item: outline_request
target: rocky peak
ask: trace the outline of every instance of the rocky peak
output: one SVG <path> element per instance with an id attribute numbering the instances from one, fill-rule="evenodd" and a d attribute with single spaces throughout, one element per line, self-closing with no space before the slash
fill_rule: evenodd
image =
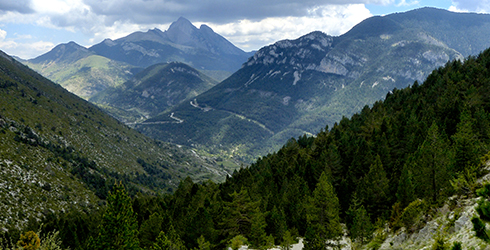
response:
<path id="1" fill-rule="evenodd" d="M 214 33 L 214 31 L 208 26 L 204 24 L 202 24 L 199 29 L 201 32 L 212 33 Z"/>
<path id="2" fill-rule="evenodd" d="M 198 31 L 198 29 L 188 20 L 182 17 L 180 17 L 177 21 L 172 23 L 167 31 L 165 32 L 167 36 L 170 40 L 171 41 L 178 44 L 182 44 L 186 45 L 193 42 L 193 38 Z"/>
<path id="3" fill-rule="evenodd" d="M 333 37 L 327 35 L 321 32 L 313 32 L 294 40 L 283 40 L 275 43 L 275 44 L 262 48 L 252 57 L 248 61 L 246 65 L 251 66 L 257 64 L 262 64 L 266 65 L 275 64 L 289 64 L 295 69 L 301 70 L 315 68 L 321 61 L 331 48 L 333 41 Z"/>

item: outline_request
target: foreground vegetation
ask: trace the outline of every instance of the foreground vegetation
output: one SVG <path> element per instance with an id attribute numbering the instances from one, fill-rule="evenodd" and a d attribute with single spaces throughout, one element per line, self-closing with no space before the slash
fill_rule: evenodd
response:
<path id="1" fill-rule="evenodd" d="M 387 226 L 394 231 L 403 228 L 411 233 L 425 223 L 420 214 L 429 214 L 453 195 L 472 196 L 479 186 L 475 181 L 482 173 L 482 166 L 489 160 L 490 128 L 490 49 L 475 57 L 470 57 L 463 62 L 453 61 L 434 71 L 421 86 L 416 82 L 410 87 L 387 94 L 385 100 L 363 110 L 349 119 L 345 118 L 331 128 L 321 132 L 315 137 L 304 136 L 291 140 L 276 153 L 265 156 L 247 168 L 242 168 L 220 185 L 210 181 L 195 183 L 189 178 L 182 181 L 173 195 L 147 196 L 137 193 L 131 201 L 121 185 L 117 185 L 107 199 L 108 205 L 97 212 L 76 210 L 49 214 L 42 227 L 43 232 L 58 230 L 63 247 L 74 249 L 139 249 L 169 249 L 161 247 L 170 245 L 172 249 L 221 249 L 246 243 L 255 248 L 265 248 L 275 245 L 282 245 L 287 249 L 297 236 L 304 237 L 305 249 L 320 249 L 333 244 L 343 235 L 342 222 L 347 226 L 346 231 L 355 243 L 379 247 L 379 238 L 372 239 L 373 230 Z M 17 243 L 20 232 L 12 229 L 3 235 Z M 475 220 L 475 229 L 483 239 L 488 236 L 479 222 Z M 23 232 L 37 230 L 40 224 L 32 220 Z M 488 203 L 482 203 L 480 217 L 486 219 Z M 108 245 L 115 241 L 128 247 L 113 247 Z M 486 189 L 479 189 L 478 194 L 487 198 Z M 462 246 L 454 243 L 453 250 Z M 120 236 L 124 241 L 116 241 Z"/>

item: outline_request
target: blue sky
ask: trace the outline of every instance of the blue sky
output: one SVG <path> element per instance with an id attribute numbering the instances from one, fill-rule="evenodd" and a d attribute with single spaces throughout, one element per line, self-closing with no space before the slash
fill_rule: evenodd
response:
<path id="1" fill-rule="evenodd" d="M 87 47 L 100 42 L 106 38 L 116 39 L 137 31 L 144 31 L 154 28 L 166 30 L 170 24 L 181 16 L 185 17 L 198 27 L 202 24 L 206 24 L 236 45 L 246 51 L 254 50 L 283 39 L 294 39 L 312 31 L 319 30 L 331 35 L 341 35 L 358 23 L 371 16 L 402 12 L 426 6 L 435 7 L 452 11 L 490 13 L 490 0 L 286 0 L 282 1 L 270 0 L 114 0 L 0 0 L 0 51 L 26 59 L 33 58 L 47 52 L 58 44 L 73 41 Z"/>

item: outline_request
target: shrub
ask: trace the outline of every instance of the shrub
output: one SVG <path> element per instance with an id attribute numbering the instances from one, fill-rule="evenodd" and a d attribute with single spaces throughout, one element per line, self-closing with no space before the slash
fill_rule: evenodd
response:
<path id="1" fill-rule="evenodd" d="M 490 202 L 485 200 L 481 200 L 478 203 L 478 207 L 477 205 L 476 210 L 482 220 L 486 221 L 490 221 Z"/>
<path id="2" fill-rule="evenodd" d="M 431 248 L 431 250 L 443 250 L 447 249 L 447 246 L 444 239 L 445 238 L 440 235 L 438 235 L 435 239 L 435 241 Z"/>
<path id="3" fill-rule="evenodd" d="M 490 183 L 486 183 L 482 188 L 476 190 L 477 197 L 478 196 L 483 197 L 485 197 L 483 198 L 490 197 Z"/>
<path id="4" fill-rule="evenodd" d="M 487 242 L 490 240 L 490 239 L 486 230 L 485 224 L 481 221 L 479 217 L 474 217 L 470 220 L 473 224 L 473 229 L 475 232 L 477 237 Z"/>
<path id="5" fill-rule="evenodd" d="M 230 247 L 234 250 L 239 249 L 241 246 L 246 244 L 248 239 L 241 235 L 238 235 L 236 236 L 230 240 Z"/>
<path id="6" fill-rule="evenodd" d="M 400 223 L 408 229 L 413 226 L 416 222 L 418 222 L 421 216 L 426 209 L 426 204 L 423 200 L 419 199 L 417 199 L 409 204 L 403 211 L 399 219 L 399 223 Z"/>
<path id="7" fill-rule="evenodd" d="M 18 242 L 17 243 L 18 246 L 25 250 L 34 250 L 39 249 L 40 245 L 40 239 L 36 233 L 32 231 L 29 231 L 24 234 L 22 234 Z"/>
<path id="8" fill-rule="evenodd" d="M 451 250 L 462 250 L 462 243 L 460 242 L 454 242 L 452 248 L 451 246 Z"/>

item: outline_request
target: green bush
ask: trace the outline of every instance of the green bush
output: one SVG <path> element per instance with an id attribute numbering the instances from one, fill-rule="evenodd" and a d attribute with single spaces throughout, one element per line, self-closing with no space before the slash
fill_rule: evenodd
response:
<path id="1" fill-rule="evenodd" d="M 229 243 L 231 248 L 234 250 L 238 249 L 242 246 L 246 244 L 248 240 L 242 235 L 238 235 L 231 239 Z"/>
<path id="2" fill-rule="evenodd" d="M 462 243 L 460 242 L 454 242 L 452 248 L 451 246 L 451 250 L 462 250 Z"/>
<path id="3" fill-rule="evenodd" d="M 445 242 L 444 237 L 440 235 L 438 235 L 435 239 L 435 241 L 431 248 L 431 250 L 446 250 L 448 248 L 446 243 Z"/>
<path id="4" fill-rule="evenodd" d="M 427 207 L 427 206 L 424 200 L 418 199 L 409 204 L 403 211 L 399 219 L 397 224 L 401 224 L 403 226 L 407 229 L 411 228 L 412 226 L 418 222 L 421 216 L 425 211 Z"/>
<path id="5" fill-rule="evenodd" d="M 32 231 L 29 231 L 24 234 L 22 234 L 18 242 L 17 243 L 18 246 L 25 250 L 34 250 L 39 249 L 40 245 L 40 239 L 36 233 Z"/>
<path id="6" fill-rule="evenodd" d="M 477 237 L 489 243 L 490 239 L 486 230 L 485 224 L 481 221 L 479 217 L 474 217 L 470 220 L 473 224 L 473 229 L 475 232 Z"/>
<path id="7" fill-rule="evenodd" d="M 482 188 L 476 190 L 477 197 L 478 196 L 483 197 L 485 198 L 490 197 L 490 183 L 486 183 Z"/>
<path id="8" fill-rule="evenodd" d="M 490 221 L 490 202 L 485 200 L 481 200 L 478 203 L 478 207 L 477 205 L 476 210 L 480 217 L 483 221 Z"/>

